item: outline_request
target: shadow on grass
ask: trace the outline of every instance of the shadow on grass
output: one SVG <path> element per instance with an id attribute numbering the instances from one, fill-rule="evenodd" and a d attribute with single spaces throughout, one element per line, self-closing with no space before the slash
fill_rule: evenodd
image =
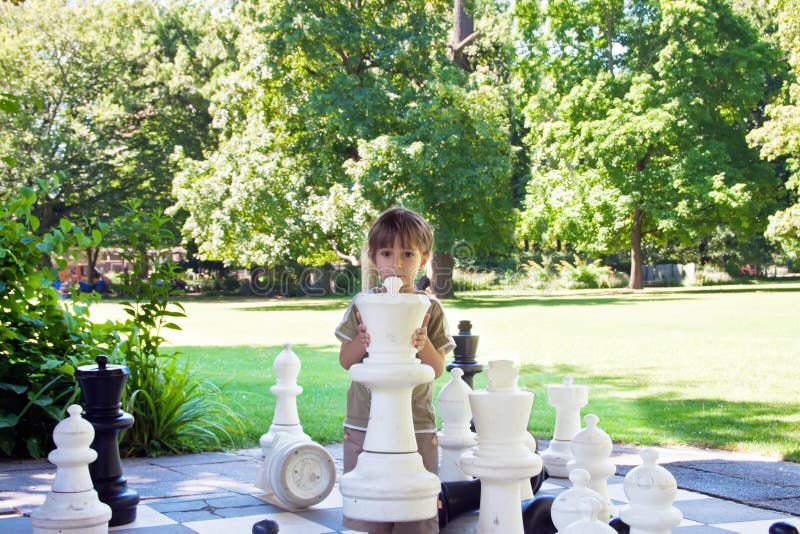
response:
<path id="1" fill-rule="evenodd" d="M 690 296 L 665 295 L 661 297 L 650 298 L 602 297 L 565 296 L 551 297 L 544 296 L 536 297 L 502 296 L 470 297 L 443 300 L 444 308 L 463 309 L 489 309 L 522 307 L 535 305 L 544 307 L 565 306 L 585 306 L 618 304 L 623 305 L 630 305 L 648 301 L 685 300 L 691 300 Z"/>
<path id="2" fill-rule="evenodd" d="M 589 405 L 582 410 L 582 414 L 595 413 L 601 417 L 600 426 L 617 442 L 645 445 L 666 445 L 675 443 L 726 450 L 779 451 L 787 461 L 800 462 L 800 430 L 795 419 L 800 410 L 800 402 L 764 402 L 741 400 L 734 401 L 716 398 L 686 398 L 680 390 L 680 384 L 670 384 L 675 390 L 647 394 L 655 385 L 650 377 L 605 375 L 582 377 L 580 369 L 567 365 L 552 367 L 524 365 L 520 373 L 520 387 L 535 392 L 536 398 L 531 425 L 535 432 L 548 436 L 552 429 L 554 409 L 547 405 L 546 384 L 560 384 L 564 375 L 577 377 L 575 383 L 591 386 Z M 637 395 L 636 390 L 641 390 L 643 394 Z M 545 420 L 536 421 L 537 416 Z"/>

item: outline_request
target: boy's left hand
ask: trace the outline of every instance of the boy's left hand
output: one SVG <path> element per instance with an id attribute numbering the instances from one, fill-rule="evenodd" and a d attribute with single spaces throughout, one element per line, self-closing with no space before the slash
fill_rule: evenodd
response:
<path id="1" fill-rule="evenodd" d="M 418 351 L 423 349 L 428 340 L 427 331 L 427 327 L 430 320 L 430 313 L 426 313 L 426 314 L 423 320 L 422 326 L 415 330 L 412 336 L 412 344 L 414 348 Z"/>

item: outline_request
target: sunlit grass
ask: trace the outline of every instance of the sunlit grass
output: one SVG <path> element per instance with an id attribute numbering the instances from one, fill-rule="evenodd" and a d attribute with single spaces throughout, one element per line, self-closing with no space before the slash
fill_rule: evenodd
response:
<path id="1" fill-rule="evenodd" d="M 537 437 L 550 438 L 555 413 L 546 401 L 545 385 L 560 382 L 565 373 L 573 376 L 576 382 L 590 385 L 590 401 L 583 413 L 594 412 L 615 442 L 670 445 L 683 444 L 765 453 L 800 462 L 800 328 L 797 317 L 800 283 L 765 286 L 704 290 L 592 291 L 558 294 L 478 294 L 443 302 L 452 330 L 462 318 L 473 321 L 473 332 L 481 336 L 478 353 L 481 362 L 509 357 L 521 365 L 520 386 L 537 394 L 529 428 Z M 171 341 L 190 359 L 193 370 L 225 387 L 234 409 L 240 411 L 248 426 L 244 446 L 253 446 L 270 425 L 274 409 L 272 362 L 286 341 L 293 343 L 303 365 L 299 381 L 304 390 L 297 403 L 304 430 L 320 442 L 340 441 L 347 375 L 338 365 L 338 344 L 332 334 L 349 299 L 345 298 L 185 302 L 188 317 L 180 321 L 183 331 L 168 334 Z M 114 303 L 102 303 L 93 313 L 98 320 L 116 313 Z M 484 374 L 476 375 L 476 388 L 485 387 Z M 447 381 L 446 375 L 436 382 L 437 392 Z"/>

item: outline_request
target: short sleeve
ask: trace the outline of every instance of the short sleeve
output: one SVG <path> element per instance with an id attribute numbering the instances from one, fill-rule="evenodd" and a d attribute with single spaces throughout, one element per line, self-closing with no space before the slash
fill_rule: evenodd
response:
<path id="1" fill-rule="evenodd" d="M 444 311 L 439 301 L 435 299 L 431 299 L 431 306 L 430 311 L 431 317 L 428 326 L 428 336 L 434 346 L 437 350 L 441 350 L 446 354 L 454 349 L 456 345 L 452 336 L 449 332 L 449 328 Z"/>
<path id="2" fill-rule="evenodd" d="M 342 342 L 346 342 L 352 340 L 358 335 L 359 327 L 356 315 L 358 310 L 355 306 L 354 301 L 351 301 L 347 309 L 341 322 L 337 327 L 335 331 L 335 336 Z"/>

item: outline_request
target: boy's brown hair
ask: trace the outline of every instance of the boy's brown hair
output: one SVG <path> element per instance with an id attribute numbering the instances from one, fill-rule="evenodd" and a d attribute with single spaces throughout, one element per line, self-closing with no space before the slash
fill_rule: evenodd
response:
<path id="1" fill-rule="evenodd" d="M 413 211 L 402 208 L 390 208 L 379 215 L 370 228 L 368 236 L 368 247 L 370 260 L 374 261 L 378 249 L 392 247 L 396 238 L 400 238 L 401 247 L 417 247 L 423 255 L 429 255 L 433 246 L 433 231 L 420 215 Z"/>

